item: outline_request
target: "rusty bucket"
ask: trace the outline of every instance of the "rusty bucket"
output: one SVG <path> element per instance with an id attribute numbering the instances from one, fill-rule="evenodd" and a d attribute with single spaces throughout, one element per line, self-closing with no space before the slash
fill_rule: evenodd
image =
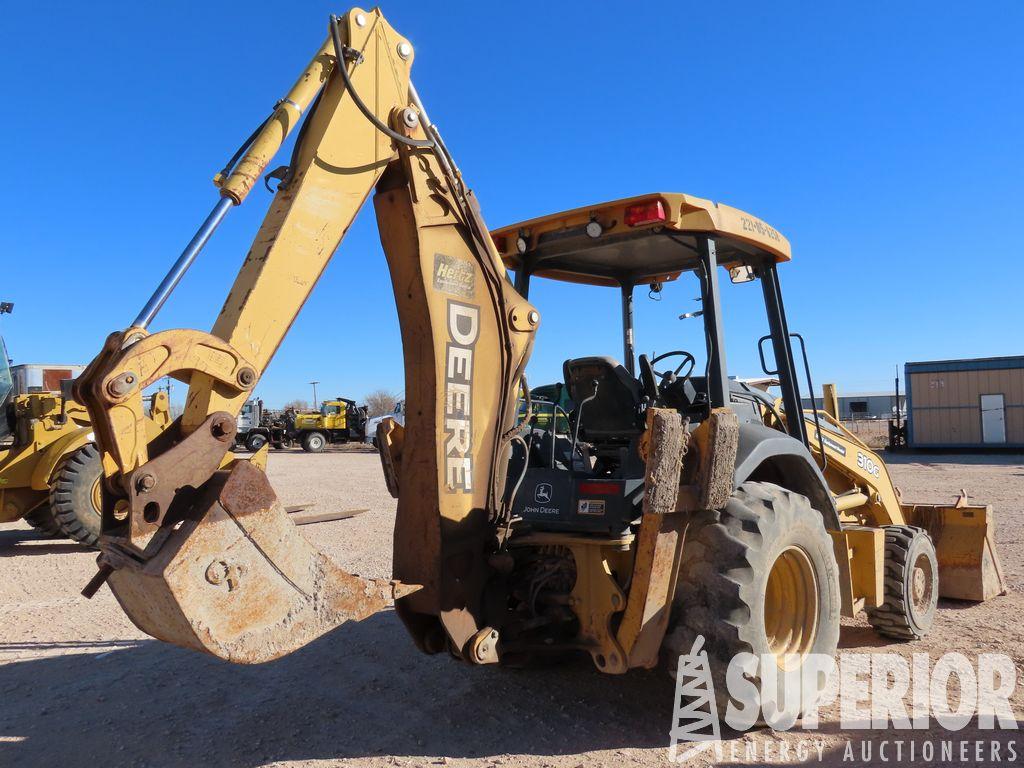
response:
<path id="1" fill-rule="evenodd" d="M 107 550 L 101 555 L 113 569 L 108 582 L 118 602 L 137 627 L 157 639 L 209 653 L 234 663 L 261 663 L 286 655 L 346 621 L 362 619 L 390 605 L 395 599 L 416 589 L 391 581 L 366 579 L 344 572 L 305 539 L 280 504 L 264 473 L 247 462 L 237 462 L 229 472 L 217 472 L 193 514 L 171 532 L 153 557 L 141 563 Z"/>

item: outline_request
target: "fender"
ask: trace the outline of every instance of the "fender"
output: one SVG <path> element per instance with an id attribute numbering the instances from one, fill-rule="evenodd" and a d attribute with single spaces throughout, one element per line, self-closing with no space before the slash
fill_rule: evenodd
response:
<path id="1" fill-rule="evenodd" d="M 35 490 L 48 491 L 56 467 L 64 457 L 95 441 L 95 434 L 91 426 L 83 426 L 62 436 L 47 448 L 39 462 L 33 470 L 30 487 Z M 148 441 L 152 441 L 170 424 L 169 409 L 167 402 L 167 394 L 157 393 L 150 409 L 150 414 L 145 423 L 145 427 Z"/>
<path id="2" fill-rule="evenodd" d="M 95 441 L 94 433 L 91 426 L 82 427 L 63 436 L 49 446 L 33 471 L 31 481 L 31 487 L 35 490 L 48 490 L 55 469 L 64 456 L 76 451 L 85 445 Z"/>
<path id="3" fill-rule="evenodd" d="M 826 529 L 839 531 L 840 525 L 837 511 L 826 481 L 821 471 L 806 447 L 791 436 L 759 423 L 742 421 L 739 426 L 739 436 L 734 479 L 735 487 L 749 480 L 771 482 L 806 496 L 814 508 L 822 514 Z"/>

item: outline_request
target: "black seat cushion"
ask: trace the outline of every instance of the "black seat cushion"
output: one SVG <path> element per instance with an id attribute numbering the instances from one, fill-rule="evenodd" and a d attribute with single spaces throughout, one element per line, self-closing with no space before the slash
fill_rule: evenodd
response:
<path id="1" fill-rule="evenodd" d="M 591 443 L 628 441 L 643 431 L 640 410 L 643 395 L 641 384 L 614 358 L 594 356 L 567 360 L 562 367 L 568 393 L 576 405 L 576 419 L 581 419 L 579 432 L 581 439 Z M 597 397 L 584 404 L 585 400 L 594 394 L 597 383 Z"/>

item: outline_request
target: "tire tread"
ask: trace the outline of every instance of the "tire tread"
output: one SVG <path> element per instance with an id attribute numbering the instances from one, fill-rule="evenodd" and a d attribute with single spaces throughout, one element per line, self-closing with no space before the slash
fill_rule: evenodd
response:
<path id="1" fill-rule="evenodd" d="M 62 458 L 55 469 L 50 491 L 50 505 L 53 510 L 55 520 L 65 535 L 81 544 L 94 548 L 98 541 L 98 533 L 85 525 L 82 516 L 86 514 L 95 514 L 92 508 L 85 510 L 78 509 L 75 500 L 76 493 L 84 493 L 86 498 L 90 498 L 95 477 L 90 473 L 90 462 L 99 461 L 99 452 L 95 445 L 89 444 Z"/>
<path id="2" fill-rule="evenodd" d="M 931 538 L 924 529 L 915 526 L 899 525 L 885 526 L 885 559 L 883 568 L 884 578 L 884 601 L 882 607 L 867 609 L 866 613 L 869 623 L 879 634 L 893 639 L 906 641 L 919 640 L 926 636 L 927 626 L 923 630 L 913 625 L 904 594 L 910 555 L 914 548 L 914 538 L 923 537 L 931 547 Z"/>

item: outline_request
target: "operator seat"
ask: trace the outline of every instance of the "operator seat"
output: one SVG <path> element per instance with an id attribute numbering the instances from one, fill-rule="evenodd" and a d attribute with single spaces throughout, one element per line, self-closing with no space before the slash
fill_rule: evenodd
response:
<path id="1" fill-rule="evenodd" d="M 619 362 L 610 357 L 596 356 L 565 360 L 563 367 L 563 374 L 568 392 L 576 406 L 575 417 L 579 422 L 579 434 L 581 439 L 594 444 L 609 443 L 627 443 L 644 431 L 640 412 L 643 396 L 642 385 Z M 597 394 L 594 399 L 584 403 L 595 391 L 597 383 Z"/>

